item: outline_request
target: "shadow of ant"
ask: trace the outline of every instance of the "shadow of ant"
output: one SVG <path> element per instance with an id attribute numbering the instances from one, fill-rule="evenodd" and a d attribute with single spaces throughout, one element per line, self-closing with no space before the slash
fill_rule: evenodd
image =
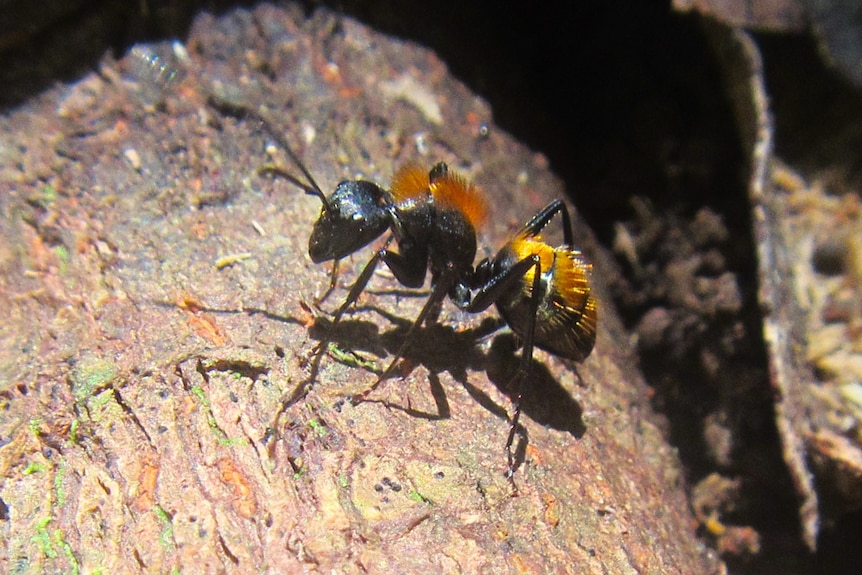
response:
<path id="1" fill-rule="evenodd" d="M 586 432 L 586 427 L 583 421 L 583 409 L 561 385 L 549 370 L 545 364 L 533 359 L 529 372 L 529 380 L 522 399 L 522 409 L 533 421 L 550 428 L 568 433 L 576 439 L 581 439 Z M 486 358 L 486 372 L 490 381 L 513 401 L 517 391 L 514 385 L 514 376 L 518 371 L 520 356 L 517 351 L 521 346 L 518 338 L 514 333 L 509 332 L 497 335 L 493 340 Z M 516 429 L 518 441 L 514 451 L 514 460 L 516 467 L 520 467 L 524 462 L 529 441 L 525 428 L 519 424 Z M 563 360 L 575 373 L 580 381 L 582 376 L 571 362 Z"/>
<path id="2" fill-rule="evenodd" d="M 420 365 L 428 370 L 429 385 L 436 412 L 421 411 L 409 405 L 405 406 L 381 399 L 364 399 L 369 403 L 377 403 L 415 417 L 430 420 L 443 420 L 451 417 L 451 409 L 439 375 L 445 371 L 466 390 L 469 395 L 491 414 L 504 421 L 510 422 L 509 409 L 496 403 L 490 396 L 469 382 L 468 371 L 485 371 L 490 381 L 511 400 L 516 390 L 513 384 L 518 371 L 520 341 L 512 332 L 496 333 L 507 324 L 499 317 L 487 317 L 477 326 L 459 332 L 452 324 L 435 322 L 418 327 L 396 369 L 400 373 Z M 413 322 L 376 306 L 360 306 L 355 311 L 373 311 L 396 327 L 382 333 L 375 322 L 358 319 L 344 319 L 334 326 L 328 317 L 320 314 L 308 331 L 309 336 L 318 341 L 305 364 L 310 367 L 308 376 L 284 398 L 269 430 L 278 430 L 282 415 L 293 405 L 305 397 L 317 380 L 323 356 L 380 376 L 384 370 L 375 364 L 401 349 Z M 544 364 L 533 358 L 529 371 L 528 386 L 522 402 L 522 409 L 533 421 L 581 439 L 586 430 L 582 417 L 582 408 L 558 382 Z M 225 309 L 208 306 L 195 302 L 193 312 L 259 315 L 271 320 L 294 325 L 305 325 L 306 321 L 300 318 L 272 313 L 264 309 L 245 306 L 240 309 Z M 529 439 L 526 428 L 519 422 L 515 431 L 518 441 L 514 451 L 514 460 L 517 468 L 523 464 Z M 477 343 L 494 335 L 488 352 L 484 353 Z M 185 309 L 174 302 L 158 301 L 157 305 Z M 371 354 L 376 360 L 365 359 L 362 354 Z"/>
<path id="3" fill-rule="evenodd" d="M 403 374 L 405 367 L 411 371 L 419 364 L 427 369 L 431 396 L 435 404 L 435 412 L 422 411 L 410 405 L 400 405 L 384 399 L 362 399 L 368 403 L 377 403 L 412 416 L 429 420 L 441 420 L 451 418 L 451 409 L 439 375 L 445 371 L 466 390 L 469 395 L 491 414 L 504 421 L 511 422 L 508 406 L 499 405 L 488 394 L 469 382 L 468 371 L 485 371 L 490 381 L 512 400 L 517 390 L 515 383 L 520 361 L 520 340 L 511 332 L 494 334 L 506 323 L 499 317 L 487 317 L 478 326 L 459 331 L 449 323 L 433 323 L 419 326 L 413 334 L 413 339 L 394 371 Z M 358 352 L 370 353 L 380 360 L 402 349 L 403 342 L 413 322 L 373 306 L 363 306 L 357 310 L 374 311 L 396 327 L 381 333 L 375 324 L 364 320 L 342 319 L 334 328 L 328 318 L 318 317 L 308 334 L 317 341 L 308 378 L 299 384 L 284 402 L 276 419 L 290 407 L 304 397 L 316 380 L 323 355 L 334 356 L 327 348 L 332 343 L 340 350 L 334 360 L 364 369 L 380 376 L 384 371 L 377 366 L 359 365 Z M 582 408 L 560 384 L 543 363 L 534 358 L 529 369 L 529 379 L 521 408 L 534 421 L 580 439 L 587 431 L 582 418 Z M 518 422 L 515 432 L 518 438 L 514 453 L 516 468 L 523 464 L 529 439 L 526 428 Z M 493 335 L 491 346 L 486 354 L 477 343 Z"/>

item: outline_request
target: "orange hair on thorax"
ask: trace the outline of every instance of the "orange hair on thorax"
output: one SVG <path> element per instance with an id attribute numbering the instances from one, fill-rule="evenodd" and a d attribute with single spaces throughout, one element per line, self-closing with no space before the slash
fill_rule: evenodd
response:
<path id="1" fill-rule="evenodd" d="M 390 192 L 392 199 L 396 206 L 402 206 L 424 200 L 430 195 L 439 207 L 453 209 L 462 214 L 477 231 L 482 226 L 487 217 L 487 202 L 481 190 L 457 172 L 449 171 L 444 173 L 432 183 L 428 171 L 415 162 L 410 162 L 401 167 L 396 173 L 392 181 Z"/>
<path id="2" fill-rule="evenodd" d="M 458 173 L 450 171 L 434 182 L 431 186 L 431 193 L 437 203 L 444 207 L 453 208 L 463 214 L 477 231 L 484 223 L 487 217 L 487 202 L 480 188 L 476 186 Z"/>
<path id="3" fill-rule="evenodd" d="M 390 191 L 393 201 L 396 206 L 417 200 L 426 198 L 430 193 L 430 184 L 428 170 L 423 169 L 417 162 L 409 162 L 398 169 L 393 178 Z"/>

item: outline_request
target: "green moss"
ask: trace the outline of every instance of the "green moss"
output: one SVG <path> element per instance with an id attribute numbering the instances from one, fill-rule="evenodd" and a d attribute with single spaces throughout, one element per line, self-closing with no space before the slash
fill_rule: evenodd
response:
<path id="1" fill-rule="evenodd" d="M 50 207 L 56 200 L 57 196 L 57 191 L 52 185 L 45 185 L 41 191 L 30 196 L 29 200 L 33 202 L 38 203 L 41 207 L 46 208 Z"/>
<path id="2" fill-rule="evenodd" d="M 50 535 L 47 528 L 53 519 L 50 516 L 37 521 L 35 525 L 35 534 L 31 537 L 31 541 L 37 546 L 44 556 L 50 559 L 56 558 L 58 554 L 52 543 Z"/>
<path id="3" fill-rule="evenodd" d="M 69 438 L 72 443 L 78 443 L 78 438 L 77 432 L 80 425 L 80 420 L 76 418 L 72 420 L 69 431 Z"/>
<path id="4" fill-rule="evenodd" d="M 62 276 L 67 270 L 70 259 L 70 255 L 69 251 L 67 247 L 63 245 L 58 245 L 53 248 L 54 253 L 57 257 L 59 264 L 59 271 Z"/>
<path id="5" fill-rule="evenodd" d="M 80 566 L 70 544 L 66 542 L 60 529 L 54 530 L 54 541 L 66 557 L 70 566 L 70 573 L 77 575 L 80 573 Z"/>
<path id="6" fill-rule="evenodd" d="M 324 437 L 329 433 L 325 425 L 316 419 L 312 419 L 308 421 L 308 424 L 318 437 Z"/>
<path id="7" fill-rule="evenodd" d="M 333 359 L 350 367 L 361 368 L 365 369 L 374 373 L 380 374 L 382 371 L 375 361 L 367 359 L 361 355 L 352 351 L 344 350 L 333 342 L 329 342 L 327 346 L 327 352 Z"/>
<path id="8" fill-rule="evenodd" d="M 105 390 L 86 399 L 86 406 L 90 419 L 94 422 L 99 422 L 106 417 L 110 418 L 112 408 L 120 408 L 116 402 L 113 390 Z M 115 415 L 120 415 L 119 409 Z"/>
<path id="9" fill-rule="evenodd" d="M 32 474 L 39 473 L 45 471 L 45 467 L 42 463 L 36 462 L 31 462 L 23 472 L 23 475 L 27 476 Z"/>
<path id="10" fill-rule="evenodd" d="M 224 435 L 224 433 L 220 430 L 222 437 L 219 441 L 219 444 L 223 446 L 236 446 L 247 445 L 249 444 L 248 440 L 241 438 L 230 438 Z"/>
<path id="11" fill-rule="evenodd" d="M 90 356 L 86 356 L 77 363 L 72 373 L 72 392 L 77 402 L 81 402 L 96 392 L 109 386 L 118 375 L 118 370 L 113 362 Z"/>
<path id="12" fill-rule="evenodd" d="M 39 436 L 41 433 L 41 426 L 44 420 L 41 418 L 31 418 L 28 423 L 28 427 L 31 433 L 35 436 Z"/>
<path id="13" fill-rule="evenodd" d="M 63 483 L 67 469 L 67 465 L 65 459 L 62 459 L 56 469 L 56 472 L 54 478 L 54 486 L 56 505 L 61 506 L 65 504 L 65 499 L 66 495 Z"/>
<path id="14" fill-rule="evenodd" d="M 173 547 L 173 529 L 171 517 L 164 509 L 157 505 L 154 505 L 153 511 L 157 517 L 163 524 L 164 527 L 160 535 L 160 543 L 162 547 L 169 550 Z"/>
<path id="15" fill-rule="evenodd" d="M 212 412 L 211 403 L 204 390 L 199 386 L 193 386 L 190 391 L 200 402 L 206 411 L 208 425 L 213 431 L 217 437 L 219 444 L 224 446 L 243 445 L 248 445 L 248 440 L 241 438 L 229 438 L 219 426 Z"/>
<path id="16" fill-rule="evenodd" d="M 208 409 L 210 408 L 210 404 L 209 400 L 204 391 L 201 387 L 196 385 L 191 388 L 190 390 L 193 395 L 198 398 L 202 405 Z"/>
<path id="17" fill-rule="evenodd" d="M 407 495 L 411 500 L 422 503 L 431 504 L 432 502 L 427 498 L 421 494 L 417 491 L 412 491 Z"/>

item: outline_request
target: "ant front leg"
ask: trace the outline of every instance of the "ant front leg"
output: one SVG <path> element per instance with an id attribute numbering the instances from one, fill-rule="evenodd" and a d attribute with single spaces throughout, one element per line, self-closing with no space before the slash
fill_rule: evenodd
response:
<path id="1" fill-rule="evenodd" d="M 282 405 L 276 417 L 276 421 L 288 408 L 306 395 L 316 377 L 324 351 L 332 341 L 332 336 L 336 327 L 340 322 L 345 312 L 358 298 L 367 285 L 380 260 L 385 258 L 388 252 L 386 248 L 395 238 L 390 235 L 382 249 L 378 250 L 371 259 L 367 262 L 359 276 L 351 287 L 347 297 L 334 314 L 328 333 L 326 333 L 312 350 L 311 375 L 297 387 L 290 396 L 282 401 Z M 339 260 L 335 259 L 333 265 L 334 269 L 332 281 L 333 283 Z M 333 289 L 330 285 L 330 289 L 324 297 Z"/>
<path id="2" fill-rule="evenodd" d="M 332 324 L 333 329 L 339 323 L 343 315 L 348 308 L 357 301 L 359 297 L 366 287 L 378 264 L 381 259 L 385 260 L 387 254 L 389 253 L 387 248 L 394 238 L 392 235 L 386 241 L 383 248 L 377 251 L 371 259 L 363 268 L 360 274 L 351 287 L 344 301 L 335 312 Z M 335 260 L 333 265 L 337 266 L 339 260 Z"/>
<path id="3" fill-rule="evenodd" d="M 387 249 L 395 236 L 390 236 L 382 248 L 376 252 L 372 258 L 365 266 L 357 279 L 351 287 L 345 300 L 336 312 L 333 321 L 333 325 L 337 324 L 345 312 L 359 297 L 366 287 L 378 264 L 382 260 L 392 272 L 400 283 L 408 287 L 420 287 L 424 281 L 427 256 L 427 252 L 419 251 L 411 251 L 409 255 L 403 255 Z"/>
<path id="4" fill-rule="evenodd" d="M 354 396 L 353 403 L 357 404 L 367 400 L 368 396 L 377 389 L 384 380 L 388 378 L 414 338 L 416 331 L 427 319 L 431 311 L 439 307 L 454 282 L 455 273 L 450 264 L 440 276 L 434 286 L 431 294 L 417 317 L 412 323 L 399 348 L 387 367 L 374 384 L 363 392 Z M 425 270 L 424 263 L 428 256 L 423 252 L 420 258 L 417 251 L 408 257 L 389 252 L 385 261 L 400 282 L 409 287 L 420 287 L 424 280 Z M 420 269 L 416 263 L 422 261 L 424 266 Z"/>
<path id="5" fill-rule="evenodd" d="M 329 283 L 328 287 L 324 293 L 315 300 L 315 305 L 319 306 L 329 297 L 336 287 L 339 273 L 340 259 L 333 260 Z"/>
<path id="6" fill-rule="evenodd" d="M 365 289 L 380 261 L 384 262 L 393 273 L 400 283 L 409 287 L 416 287 L 421 286 L 424 280 L 427 257 L 427 251 L 412 249 L 407 256 L 389 250 L 388 248 L 395 236 L 390 236 L 381 249 L 377 251 L 364 267 L 350 289 L 346 298 L 334 314 L 330 330 L 334 329 L 339 323 L 349 307 L 354 304 Z M 318 351 L 328 343 L 328 339 L 324 339 L 318 345 Z M 393 364 L 390 364 L 381 379 L 392 370 Z M 401 348 L 402 352 L 406 345 Z"/>

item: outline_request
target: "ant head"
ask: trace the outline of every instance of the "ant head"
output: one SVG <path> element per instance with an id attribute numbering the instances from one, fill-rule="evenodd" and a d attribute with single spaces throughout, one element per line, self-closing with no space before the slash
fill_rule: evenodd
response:
<path id="1" fill-rule="evenodd" d="M 358 250 L 384 233 L 391 223 L 384 191 L 374 183 L 360 180 L 341 182 L 327 199 L 320 195 L 323 206 L 319 217 L 313 227 L 309 241 L 309 255 L 314 263 L 340 259 Z"/>

